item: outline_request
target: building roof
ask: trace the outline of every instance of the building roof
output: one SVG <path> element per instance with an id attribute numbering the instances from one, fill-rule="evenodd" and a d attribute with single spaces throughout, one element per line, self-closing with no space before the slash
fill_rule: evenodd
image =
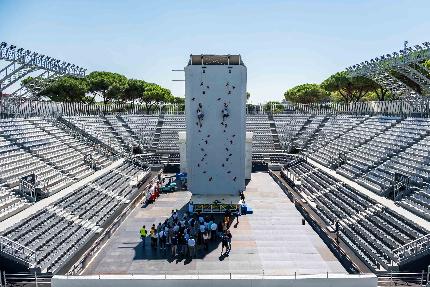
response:
<path id="1" fill-rule="evenodd" d="M 188 65 L 241 65 L 245 66 L 242 60 L 241 55 L 212 55 L 202 54 L 200 55 L 190 55 L 190 59 L 188 63 Z"/>

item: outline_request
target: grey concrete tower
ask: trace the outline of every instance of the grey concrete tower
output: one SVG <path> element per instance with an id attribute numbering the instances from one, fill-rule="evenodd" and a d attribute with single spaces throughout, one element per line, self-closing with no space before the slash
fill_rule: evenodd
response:
<path id="1" fill-rule="evenodd" d="M 245 110 L 246 98 L 247 69 L 243 63 L 240 55 L 191 55 L 190 60 L 185 70 L 186 135 L 186 156 L 188 176 L 188 187 L 193 195 L 238 195 L 238 192 L 245 189 L 245 149 L 246 127 L 246 114 Z"/>

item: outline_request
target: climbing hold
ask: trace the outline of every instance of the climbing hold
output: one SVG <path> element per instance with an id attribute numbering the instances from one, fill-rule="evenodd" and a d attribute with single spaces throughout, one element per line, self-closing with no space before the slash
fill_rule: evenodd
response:
<path id="1" fill-rule="evenodd" d="M 198 162 L 197 166 L 200 167 L 200 164 Z"/>
<path id="2" fill-rule="evenodd" d="M 235 177 L 234 176 L 233 181 L 236 181 L 237 177 Z"/>
<path id="3" fill-rule="evenodd" d="M 233 144 L 233 142 L 234 141 L 230 140 L 230 144 Z"/>
<path id="4" fill-rule="evenodd" d="M 228 94 L 231 94 L 231 91 L 228 91 Z"/>
<path id="5" fill-rule="evenodd" d="M 202 149 L 201 147 L 201 151 L 204 151 L 203 147 Z"/>
<path id="6" fill-rule="evenodd" d="M 220 98 L 216 99 L 219 101 L 222 99 Z"/>
<path id="7" fill-rule="evenodd" d="M 209 89 L 209 86 L 206 86 L 207 89 Z"/>
<path id="8" fill-rule="evenodd" d="M 226 161 L 230 160 L 228 159 L 230 158 L 226 158 Z"/>
<path id="9" fill-rule="evenodd" d="M 208 133 L 207 137 L 209 138 L 210 136 Z"/>
<path id="10" fill-rule="evenodd" d="M 226 148 L 226 151 L 230 151 L 229 150 L 226 146 L 225 150 Z"/>
<path id="11" fill-rule="evenodd" d="M 203 82 L 201 82 L 200 86 L 203 86 Z"/>
<path id="12" fill-rule="evenodd" d="M 196 99 L 193 97 L 192 100 L 193 101 Z"/>
<path id="13" fill-rule="evenodd" d="M 232 156 L 232 153 L 230 153 L 229 156 Z"/>
<path id="14" fill-rule="evenodd" d="M 212 181 L 213 178 L 211 177 L 210 176 L 209 181 Z"/>
<path id="15" fill-rule="evenodd" d="M 235 86 L 232 86 L 233 89 L 235 89 Z"/>
<path id="16" fill-rule="evenodd" d="M 226 131 L 227 130 L 223 130 L 225 134 Z"/>
<path id="17" fill-rule="evenodd" d="M 230 171 L 226 172 L 229 174 L 232 172 Z"/>
<path id="18" fill-rule="evenodd" d="M 203 171 L 203 174 L 206 174 L 206 171 Z"/>
<path id="19" fill-rule="evenodd" d="M 205 157 L 208 155 L 205 153 L 204 156 Z"/>
<path id="20" fill-rule="evenodd" d="M 222 167 L 224 167 L 225 166 L 223 162 Z"/>
<path id="21" fill-rule="evenodd" d="M 232 136 L 234 139 L 235 135 L 235 134 L 233 134 Z"/>
<path id="22" fill-rule="evenodd" d="M 208 144 L 208 142 L 209 141 L 205 140 L 205 144 Z"/>

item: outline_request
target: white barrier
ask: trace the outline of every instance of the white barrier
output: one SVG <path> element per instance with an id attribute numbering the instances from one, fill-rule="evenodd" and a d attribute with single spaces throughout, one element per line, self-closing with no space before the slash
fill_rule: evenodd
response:
<path id="1" fill-rule="evenodd" d="M 272 287 L 333 287 L 337 286 L 348 287 L 377 287 L 377 277 L 373 274 L 350 275 L 346 274 L 327 274 L 287 276 L 247 275 L 233 275 L 227 274 L 225 275 L 101 275 L 79 276 L 71 276 L 57 275 L 52 278 L 52 287 L 112 287 L 116 286 L 127 287 L 141 286 L 162 287 L 168 287 L 172 286 L 179 287 L 199 287 L 204 286 L 219 287 L 261 287 L 265 286 Z"/>

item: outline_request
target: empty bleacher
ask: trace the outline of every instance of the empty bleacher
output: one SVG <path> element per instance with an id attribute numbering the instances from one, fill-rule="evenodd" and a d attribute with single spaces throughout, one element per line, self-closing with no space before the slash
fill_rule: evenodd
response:
<path id="1" fill-rule="evenodd" d="M 394 251 L 412 241 L 427 235 L 429 231 L 410 221 L 350 187 L 324 172 L 302 160 L 296 160 L 287 164 L 283 174 L 284 178 L 291 179 L 293 174 L 302 183 L 293 187 L 304 196 L 323 221 L 329 226 L 333 226 L 337 221 L 341 227 L 340 236 L 373 271 L 396 270 L 399 259 Z"/>
<path id="2" fill-rule="evenodd" d="M 36 252 L 35 262 L 31 262 L 34 267 L 38 267 L 45 272 L 55 272 L 76 254 L 90 238 L 94 236 L 117 211 L 134 196 L 137 190 L 136 186 L 130 185 L 130 181 L 139 173 L 143 173 L 142 181 L 146 180 L 150 173 L 148 169 L 143 170 L 128 162 L 124 162 L 121 166 L 83 186 L 49 205 L 42 210 L 19 222 L 2 233 L 2 236 Z M 6 248 L 3 252 L 11 256 L 13 251 Z"/>
<path id="3" fill-rule="evenodd" d="M 271 153 L 275 151 L 275 149 L 272 132 L 271 131 L 270 122 L 267 115 L 248 115 L 246 121 L 246 130 L 253 133 L 252 151 L 258 153 Z"/>
<path id="4" fill-rule="evenodd" d="M 131 115 L 125 115 L 117 116 L 119 121 L 123 121 L 129 127 L 132 134 L 134 134 L 138 144 L 145 150 L 149 149 L 153 141 L 159 117 L 157 116 L 139 115 L 135 115 L 129 114 Z"/>
<path id="5" fill-rule="evenodd" d="M 155 148 L 158 153 L 166 154 L 173 153 L 179 153 L 179 147 L 178 143 L 179 139 L 178 132 L 186 130 L 185 117 L 184 115 L 166 115 L 163 119 L 163 124 L 161 128 L 161 131 L 159 136 L 158 143 L 154 143 L 153 148 Z"/>
<path id="6" fill-rule="evenodd" d="M 72 116 L 68 117 L 63 117 L 77 127 L 83 130 L 98 139 L 105 144 L 111 147 L 116 151 L 120 153 L 124 152 L 128 147 L 124 143 L 121 138 L 105 117 L 99 116 Z"/>

